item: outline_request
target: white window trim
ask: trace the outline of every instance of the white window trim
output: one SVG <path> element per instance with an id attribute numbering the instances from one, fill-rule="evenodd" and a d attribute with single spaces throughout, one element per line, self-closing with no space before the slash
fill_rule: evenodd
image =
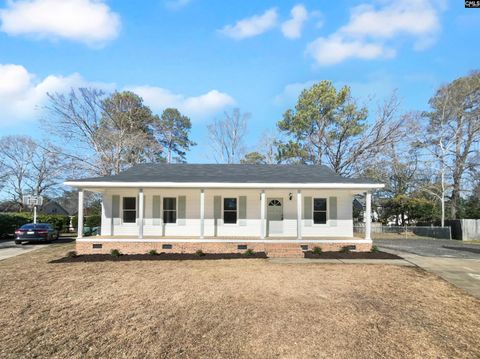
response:
<path id="1" fill-rule="evenodd" d="M 224 226 L 238 226 L 239 224 L 239 196 L 222 196 L 221 204 L 222 206 L 222 221 Z M 226 199 L 227 198 L 235 198 L 237 206 L 236 211 L 237 214 L 235 223 L 225 223 L 224 216 L 224 199 Z M 231 211 L 233 210 L 228 210 Z"/>
<path id="2" fill-rule="evenodd" d="M 329 214 L 330 216 L 329 201 L 329 197 L 322 197 L 316 196 L 318 197 L 312 196 L 312 206 L 311 210 L 312 216 L 312 225 L 316 227 L 326 227 L 330 226 L 330 222 L 329 224 L 330 219 Z M 315 199 L 325 199 L 326 201 L 326 223 L 315 223 L 314 220 L 314 203 Z"/>
<path id="3" fill-rule="evenodd" d="M 138 197 L 133 195 L 127 195 L 125 196 L 120 196 L 121 198 L 121 211 L 122 209 L 121 218 L 121 225 L 124 226 L 135 226 L 137 225 L 138 213 Z M 133 222 L 124 222 L 124 198 L 135 198 L 135 221 Z"/>
<path id="4" fill-rule="evenodd" d="M 161 221 L 162 225 L 167 226 L 178 226 L 178 197 L 180 196 L 166 195 L 165 196 L 161 196 L 161 205 L 160 203 L 161 209 Z M 168 223 L 164 222 L 164 199 L 167 198 L 175 198 L 175 204 L 176 220 L 177 221 Z M 186 201 L 187 203 L 187 198 Z"/>

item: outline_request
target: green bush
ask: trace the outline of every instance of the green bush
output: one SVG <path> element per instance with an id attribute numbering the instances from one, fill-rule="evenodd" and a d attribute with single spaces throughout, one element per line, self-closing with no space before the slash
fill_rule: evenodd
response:
<path id="1" fill-rule="evenodd" d="M 314 247 L 312 252 L 315 254 L 321 254 L 322 252 L 322 248 L 317 246 Z"/>
<path id="2" fill-rule="evenodd" d="M 148 254 L 154 256 L 158 255 L 158 252 L 154 249 L 153 249 L 149 251 Z"/>
<path id="3" fill-rule="evenodd" d="M 85 218 L 85 225 L 89 227 L 100 227 L 101 225 L 101 215 L 92 215 Z"/>
<path id="4" fill-rule="evenodd" d="M 252 256 L 254 255 L 254 251 L 251 249 L 247 249 L 244 253 L 245 256 Z"/>
<path id="5" fill-rule="evenodd" d="M 9 213 L 0 213 L 0 239 L 10 235 L 14 235 L 15 230 L 24 224 L 31 223 L 32 221 L 32 216 L 29 212 Z"/>
<path id="6" fill-rule="evenodd" d="M 376 253 L 380 251 L 377 246 L 373 245 L 371 249 L 372 254 L 373 253 Z"/>
<path id="7" fill-rule="evenodd" d="M 110 252 L 110 255 L 114 257 L 119 257 L 123 254 L 119 251 L 121 250 L 116 249 L 112 249 Z"/>
<path id="8" fill-rule="evenodd" d="M 196 255 L 200 257 L 205 256 L 205 253 L 200 249 L 196 251 L 195 254 Z"/>
<path id="9" fill-rule="evenodd" d="M 48 223 L 52 225 L 56 230 L 61 231 L 66 231 L 68 230 L 70 221 L 70 217 L 66 215 L 38 215 L 37 218 L 37 222 L 40 223 Z"/>

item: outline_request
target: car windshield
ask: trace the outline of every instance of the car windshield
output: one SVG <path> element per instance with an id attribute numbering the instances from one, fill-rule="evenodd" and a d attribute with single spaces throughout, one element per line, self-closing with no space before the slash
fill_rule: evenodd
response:
<path id="1" fill-rule="evenodd" d="M 49 229 L 50 224 L 26 224 L 22 226 L 21 225 L 20 229 L 23 230 L 44 229 Z"/>

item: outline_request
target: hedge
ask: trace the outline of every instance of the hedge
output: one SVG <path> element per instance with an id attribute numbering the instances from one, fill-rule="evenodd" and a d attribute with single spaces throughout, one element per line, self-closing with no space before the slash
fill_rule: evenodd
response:
<path id="1" fill-rule="evenodd" d="M 9 235 L 13 235 L 15 230 L 24 224 L 31 223 L 33 222 L 33 214 L 29 212 L 10 213 L 6 212 L 4 213 L 0 213 L 0 237 L 4 237 Z M 55 228 L 60 231 L 67 230 L 70 222 L 69 216 L 63 215 L 45 215 L 39 214 L 37 217 L 37 223 L 50 223 Z"/>

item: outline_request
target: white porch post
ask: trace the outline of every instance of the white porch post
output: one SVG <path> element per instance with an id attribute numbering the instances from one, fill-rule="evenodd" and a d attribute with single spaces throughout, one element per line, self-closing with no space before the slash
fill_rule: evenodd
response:
<path id="1" fill-rule="evenodd" d="M 78 219 L 77 223 L 78 231 L 77 238 L 82 238 L 83 236 L 83 218 L 84 210 L 83 212 L 84 200 L 84 193 L 83 189 L 80 189 L 78 193 Z"/>
<path id="2" fill-rule="evenodd" d="M 138 236 L 140 239 L 143 238 L 144 222 L 144 194 L 143 189 L 140 189 L 139 192 L 139 205 L 138 209 L 139 217 L 138 215 L 139 225 L 138 232 Z"/>
<path id="3" fill-rule="evenodd" d="M 370 192 L 366 192 L 366 198 L 365 196 L 366 201 L 365 220 L 365 239 L 367 240 L 371 240 L 371 194 Z"/>
<path id="4" fill-rule="evenodd" d="M 302 194 L 301 190 L 298 190 L 297 193 L 297 239 L 302 239 Z"/>
<path id="5" fill-rule="evenodd" d="M 260 212 L 261 217 L 260 230 L 260 238 L 263 239 L 265 238 L 265 203 L 266 201 L 265 196 L 265 192 L 263 189 L 261 192 L 260 198 L 261 196 L 260 207 L 261 205 Z"/>
<path id="6" fill-rule="evenodd" d="M 205 225 L 204 227 L 205 211 L 205 196 L 204 189 L 201 189 L 200 194 L 200 238 L 203 239 L 204 237 L 204 231 Z"/>

